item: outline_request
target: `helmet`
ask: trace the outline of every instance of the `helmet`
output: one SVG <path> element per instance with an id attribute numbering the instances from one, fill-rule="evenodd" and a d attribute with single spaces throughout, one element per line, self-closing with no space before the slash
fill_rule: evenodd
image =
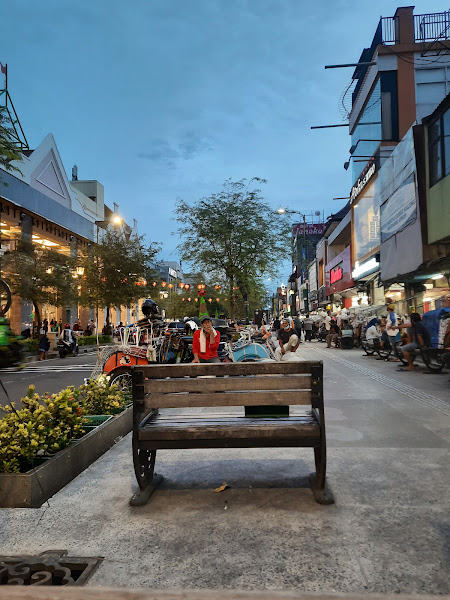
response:
<path id="1" fill-rule="evenodd" d="M 67 323 L 64 325 L 64 329 L 70 329 L 70 325 L 71 324 Z"/>
<path id="2" fill-rule="evenodd" d="M 159 310 L 159 309 L 156 303 L 151 299 L 146 299 L 148 300 L 145 300 L 141 307 L 142 313 L 147 317 L 158 314 Z"/>

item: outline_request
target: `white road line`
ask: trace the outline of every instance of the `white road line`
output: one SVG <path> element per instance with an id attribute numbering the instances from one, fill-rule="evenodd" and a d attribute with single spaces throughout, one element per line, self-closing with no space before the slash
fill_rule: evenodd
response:
<path id="1" fill-rule="evenodd" d="M 428 407 L 450 416 L 450 407 L 448 403 L 442 400 L 406 384 L 385 376 L 366 367 L 356 364 L 333 353 L 328 352 L 322 349 L 312 348 L 310 349 L 337 362 L 348 368 L 367 376 L 383 385 L 395 390 L 404 395 L 414 399 L 420 402 Z"/>

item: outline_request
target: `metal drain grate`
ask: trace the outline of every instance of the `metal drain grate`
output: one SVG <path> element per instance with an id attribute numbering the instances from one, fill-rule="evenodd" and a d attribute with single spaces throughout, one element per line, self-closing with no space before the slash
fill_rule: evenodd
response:
<path id="1" fill-rule="evenodd" d="M 36 556 L 25 555 L 21 556 L 0 556 L 0 585 L 15 585 L 78 586 L 84 585 L 93 574 L 103 560 L 101 557 L 69 557 L 67 550 L 54 550 L 44 552 Z"/>

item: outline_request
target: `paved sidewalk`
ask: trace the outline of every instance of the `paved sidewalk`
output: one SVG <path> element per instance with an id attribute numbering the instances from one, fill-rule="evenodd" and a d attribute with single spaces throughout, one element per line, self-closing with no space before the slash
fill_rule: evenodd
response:
<path id="1" fill-rule="evenodd" d="M 313 469 L 313 452 L 309 449 L 280 449 L 159 451 L 156 470 L 165 476 L 165 483 L 144 508 L 132 508 L 127 504 L 135 486 L 129 435 L 40 509 L 0 509 L 0 545 L 4 554 L 32 553 L 55 548 L 68 549 L 71 555 L 106 557 L 89 585 L 287 590 L 331 592 L 391 592 L 439 594 L 450 593 L 449 567 L 450 395 L 449 375 L 395 372 L 395 365 L 363 357 L 361 350 L 327 350 L 322 343 L 301 344 L 300 353 L 305 358 L 325 361 L 325 397 L 328 437 L 328 479 L 337 504 L 323 507 L 315 503 L 306 478 Z M 231 489 L 219 494 L 212 490 L 226 480 Z"/>

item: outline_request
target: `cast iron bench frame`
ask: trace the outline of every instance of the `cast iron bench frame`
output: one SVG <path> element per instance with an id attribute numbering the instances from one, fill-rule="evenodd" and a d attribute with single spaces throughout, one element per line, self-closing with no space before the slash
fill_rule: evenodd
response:
<path id="1" fill-rule="evenodd" d="M 321 504 L 331 504 L 335 501 L 326 483 L 326 444 L 323 390 L 323 361 L 307 362 L 295 362 L 239 363 L 134 366 L 132 370 L 133 394 L 133 434 L 132 441 L 134 469 L 139 488 L 129 502 L 133 506 L 144 505 L 163 478 L 154 472 L 157 449 L 281 447 L 313 447 L 316 472 L 310 475 L 310 482 L 316 501 Z M 205 407 L 283 406 L 302 405 L 312 407 L 299 415 L 280 417 L 257 417 L 231 416 L 191 414 L 182 418 L 178 415 L 159 414 L 159 409 Z"/>

